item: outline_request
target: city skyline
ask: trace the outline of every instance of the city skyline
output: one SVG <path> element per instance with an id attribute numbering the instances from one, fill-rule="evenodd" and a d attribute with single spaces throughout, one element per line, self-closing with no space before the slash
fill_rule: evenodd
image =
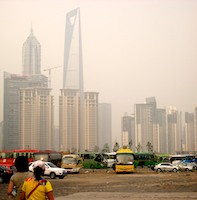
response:
<path id="1" fill-rule="evenodd" d="M 32 24 L 36 37 L 42 45 L 42 58 L 41 73 L 45 68 L 63 65 L 64 35 L 66 13 L 76 7 L 80 7 L 82 19 L 81 23 L 83 28 L 82 32 L 83 40 L 84 78 L 84 85 L 85 91 L 95 91 L 99 92 L 99 102 L 104 102 L 112 104 L 112 112 L 113 140 L 119 140 L 121 129 L 121 117 L 125 112 L 130 113 L 134 113 L 134 104 L 143 102 L 145 97 L 154 96 L 157 98 L 158 107 L 173 106 L 183 112 L 194 112 L 197 100 L 196 88 L 197 82 L 195 75 L 197 63 L 197 30 L 196 26 L 197 18 L 197 5 L 196 1 L 185 1 L 181 0 L 169 1 L 130 1 L 126 0 L 122 1 L 93 1 L 84 0 L 83 3 L 79 1 L 62 1 L 60 4 L 52 0 L 39 2 L 35 1 L 14 1 L 0 1 L 0 18 L 2 26 L 2 30 L 0 34 L 0 39 L 1 43 L 0 52 L 2 56 L 0 63 L 0 78 L 1 84 L 0 103 L 2 114 L 3 112 L 3 71 L 16 74 L 21 74 L 22 70 L 22 57 L 21 48 L 23 43 L 29 34 L 30 26 Z M 55 100 L 56 107 L 62 84 L 62 70 L 60 68 L 52 71 L 52 88 L 54 88 Z M 0 121 L 4 120 L 1 113 Z M 14 25 L 13 21 L 18 21 Z"/>

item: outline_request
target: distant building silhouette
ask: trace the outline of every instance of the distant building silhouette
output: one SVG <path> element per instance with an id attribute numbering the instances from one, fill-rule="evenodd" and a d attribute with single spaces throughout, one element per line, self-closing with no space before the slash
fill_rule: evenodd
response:
<path id="1" fill-rule="evenodd" d="M 180 111 L 177 111 L 177 109 L 172 107 L 167 107 L 162 109 L 157 107 L 155 97 L 146 98 L 146 103 L 142 104 L 135 104 L 135 150 L 140 151 L 146 152 L 152 148 L 152 152 L 163 153 L 175 154 L 177 152 L 182 152 L 183 150 L 182 124 L 182 116 Z"/>
<path id="2" fill-rule="evenodd" d="M 27 88 L 32 87 L 30 88 L 40 87 L 47 88 L 47 86 L 48 80 L 46 76 L 42 75 L 34 75 L 30 76 L 22 75 L 11 74 L 6 72 L 4 72 L 4 112 L 3 110 L 4 126 L 3 132 L 4 138 L 4 149 L 8 150 L 15 149 L 20 149 L 19 140 L 20 121 L 19 117 L 21 113 L 20 112 L 20 105 L 21 101 L 20 96 L 20 88 Z M 28 111 L 31 112 L 31 110 Z"/>
<path id="3" fill-rule="evenodd" d="M 194 118 L 194 113 L 191 113 L 185 112 L 185 151 L 190 152 L 194 152 L 195 150 L 195 133 Z"/>
<path id="4" fill-rule="evenodd" d="M 23 45 L 22 54 L 22 58 L 23 74 L 28 75 L 42 74 L 41 73 L 41 46 L 37 39 L 36 38 L 33 33 L 33 29 L 31 27 L 31 32 L 27 39 L 26 40 Z"/>
<path id="5" fill-rule="evenodd" d="M 166 109 L 167 123 L 167 140 L 168 148 L 167 153 L 174 154 L 178 151 L 182 151 L 182 115 L 180 111 L 179 111 L 175 108 L 171 107 L 167 107 Z"/>
<path id="6" fill-rule="evenodd" d="M 107 103 L 99 103 L 99 120 L 98 124 L 99 122 L 98 130 L 99 128 L 98 141 L 98 145 L 100 150 L 102 150 L 103 149 L 105 144 L 108 144 L 110 151 L 112 151 L 112 117 L 111 104 Z"/>
<path id="7" fill-rule="evenodd" d="M 135 104 L 135 147 L 139 147 L 141 148 L 137 148 L 141 151 L 147 151 L 147 146 L 148 142 L 152 144 L 153 146 L 153 138 L 154 124 L 156 124 L 156 101 L 154 97 L 150 97 L 152 98 L 147 98 L 145 104 Z"/>
<path id="8" fill-rule="evenodd" d="M 134 147 L 135 139 L 135 120 L 134 116 L 129 115 L 126 113 L 122 116 L 121 123 L 121 138 L 122 146 L 128 146 L 126 147 L 133 149 L 131 150 L 135 150 L 135 145 Z"/>

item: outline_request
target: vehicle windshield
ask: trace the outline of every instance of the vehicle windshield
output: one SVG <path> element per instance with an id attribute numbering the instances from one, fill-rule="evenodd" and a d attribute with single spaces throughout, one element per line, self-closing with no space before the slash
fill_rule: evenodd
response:
<path id="1" fill-rule="evenodd" d="M 47 165 L 52 168 L 57 168 L 57 166 L 52 163 L 48 162 Z"/>
<path id="2" fill-rule="evenodd" d="M 134 158 L 133 154 L 130 154 L 127 153 L 123 154 L 118 154 L 116 155 L 117 163 L 118 164 L 133 164 L 134 160 Z"/>
<path id="3" fill-rule="evenodd" d="M 76 164 L 76 159 L 71 157 L 65 157 L 62 159 L 62 163 L 67 164 Z"/>

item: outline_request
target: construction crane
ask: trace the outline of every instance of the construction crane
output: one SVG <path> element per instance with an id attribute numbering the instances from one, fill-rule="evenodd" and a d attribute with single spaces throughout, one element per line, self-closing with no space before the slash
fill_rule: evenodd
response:
<path id="1" fill-rule="evenodd" d="M 49 73 L 49 78 L 48 82 L 49 84 L 49 88 L 51 88 L 51 70 L 54 69 L 62 67 L 63 66 L 55 66 L 57 67 L 52 67 L 42 70 L 44 71 L 48 71 Z"/>

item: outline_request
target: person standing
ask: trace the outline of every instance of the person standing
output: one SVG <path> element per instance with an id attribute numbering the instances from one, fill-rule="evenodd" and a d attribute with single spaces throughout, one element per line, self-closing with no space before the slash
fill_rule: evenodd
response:
<path id="1" fill-rule="evenodd" d="M 15 161 L 16 173 L 13 174 L 10 179 L 7 190 L 8 197 L 11 199 L 19 200 L 19 198 L 21 194 L 22 190 L 21 189 L 25 179 L 34 175 L 33 174 L 32 172 L 29 172 L 28 163 L 28 158 L 24 156 L 18 156 Z M 16 195 L 13 195 L 13 190 L 15 190 L 16 188 Z"/>
<path id="2" fill-rule="evenodd" d="M 46 200 L 46 196 L 48 199 L 49 200 L 54 200 L 53 191 L 51 183 L 43 178 L 44 173 L 45 169 L 45 165 L 43 161 L 39 160 L 37 161 L 35 161 L 33 167 L 34 172 L 34 176 L 26 179 L 22 187 L 22 192 L 20 198 L 20 200 L 26 200 L 24 199 L 33 200 Z"/>

